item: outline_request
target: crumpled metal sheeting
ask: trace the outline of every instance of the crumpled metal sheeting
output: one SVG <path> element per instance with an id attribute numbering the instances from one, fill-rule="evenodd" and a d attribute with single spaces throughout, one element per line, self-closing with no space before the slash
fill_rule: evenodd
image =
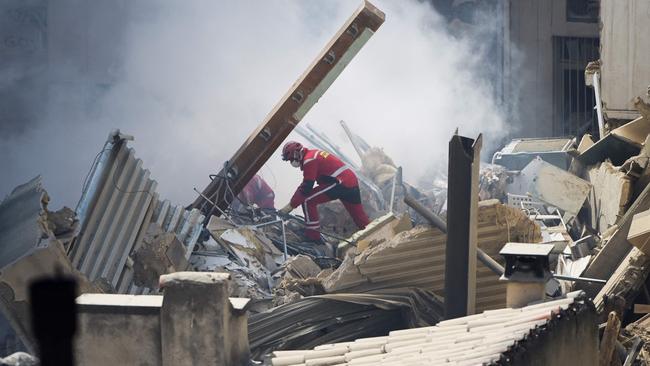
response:
<path id="1" fill-rule="evenodd" d="M 442 319 L 443 309 L 441 300 L 433 292 L 415 288 L 402 288 L 361 294 L 335 294 L 307 297 L 296 302 L 278 307 L 263 313 L 252 315 L 249 319 L 249 337 L 253 358 L 258 359 L 274 350 L 285 349 L 308 349 L 326 343 L 347 341 L 362 337 L 382 336 L 391 330 L 432 325 Z"/>
<path id="2" fill-rule="evenodd" d="M 190 255 L 198 238 L 204 217 L 197 209 L 189 212 L 180 206 L 173 206 L 167 201 L 158 201 L 157 182 L 149 178 L 150 172 L 142 167 L 143 162 L 135 157 L 135 151 L 127 146 L 127 141 L 133 138 L 122 134 L 117 130 L 113 130 L 110 134 L 92 169 L 77 208 L 80 222 L 79 233 L 71 248 L 69 255 L 74 266 L 88 277 L 91 281 L 100 280 L 106 281 L 116 292 L 142 293 L 142 290 L 131 285 L 132 274 L 128 264 L 130 255 L 138 246 L 151 221 L 158 222 L 165 231 L 176 233 L 186 246 L 186 259 Z"/>
<path id="3" fill-rule="evenodd" d="M 15 188 L 0 204 L 0 251 L 0 269 L 20 258 L 28 251 L 36 247 L 41 246 L 43 242 L 48 242 L 45 205 L 48 199 L 47 194 L 43 188 L 41 175 Z"/>
<path id="4" fill-rule="evenodd" d="M 34 352 L 36 343 L 31 330 L 28 297 L 28 289 L 31 282 L 37 278 L 57 273 L 77 277 L 79 292 L 95 291 L 86 282 L 73 268 L 68 259 L 61 243 L 57 240 L 47 224 L 47 206 L 48 196 L 42 185 L 40 175 L 27 183 L 17 187 L 0 205 L 0 308 L 13 329 L 30 352 Z"/>

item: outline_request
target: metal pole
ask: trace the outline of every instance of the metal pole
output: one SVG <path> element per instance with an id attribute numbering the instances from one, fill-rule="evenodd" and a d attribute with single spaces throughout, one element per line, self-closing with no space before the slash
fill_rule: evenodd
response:
<path id="1" fill-rule="evenodd" d="M 404 201 L 408 206 L 412 208 L 432 225 L 437 228 L 441 230 L 443 233 L 447 233 L 447 224 L 443 220 L 428 209 L 419 202 L 409 195 L 405 193 L 404 197 Z"/>
<path id="2" fill-rule="evenodd" d="M 445 257 L 445 319 L 451 319 L 473 314 L 475 310 L 477 243 L 478 180 L 478 175 L 482 137 L 480 133 L 476 140 L 456 134 L 452 136 L 449 145 L 448 184 L 447 239 Z"/>
<path id="3" fill-rule="evenodd" d="M 580 277 L 576 277 L 561 275 L 553 274 L 553 277 L 559 280 L 566 280 L 571 281 L 586 282 L 602 284 L 606 284 L 607 282 L 606 280 L 590 278 Z"/>
<path id="4" fill-rule="evenodd" d="M 390 201 L 389 212 L 392 213 L 393 213 L 394 204 L 395 192 L 397 180 L 397 173 L 395 173 L 392 180 L 392 186 L 391 190 Z"/>
<path id="5" fill-rule="evenodd" d="M 502 266 L 496 261 L 482 250 L 479 248 L 477 248 L 477 257 L 482 263 L 496 274 L 500 276 L 504 274 L 504 267 Z"/>
<path id="6" fill-rule="evenodd" d="M 368 145 L 365 141 L 359 141 L 358 136 L 354 135 L 350 130 L 345 122 L 346 121 L 341 120 L 340 123 L 345 132 L 354 148 L 357 153 L 362 160 L 366 150 L 370 149 Z"/>
<path id="7" fill-rule="evenodd" d="M 422 216 L 434 226 L 441 230 L 443 233 L 447 233 L 447 226 L 445 222 L 419 202 L 407 195 L 405 195 L 404 202 Z M 479 248 L 477 248 L 477 259 L 481 261 L 482 263 L 496 274 L 500 276 L 504 274 L 504 268 L 495 260 Z"/>
<path id="8" fill-rule="evenodd" d="M 595 98 L 596 106 L 599 131 L 599 139 L 605 138 L 604 121 L 602 110 L 602 107 L 600 95 L 599 72 L 594 72 L 593 77 L 593 86 L 595 94 Z"/>
<path id="9" fill-rule="evenodd" d="M 288 256 L 287 246 L 286 235 L 285 224 L 284 220 L 280 220 L 281 222 L 282 231 L 283 245 L 284 256 L 284 260 L 286 263 Z"/>

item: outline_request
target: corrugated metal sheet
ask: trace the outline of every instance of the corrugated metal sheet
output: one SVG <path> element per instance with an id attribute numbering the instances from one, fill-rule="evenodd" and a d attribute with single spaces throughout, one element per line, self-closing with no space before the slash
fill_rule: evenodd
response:
<path id="1" fill-rule="evenodd" d="M 175 232 L 186 247 L 186 258 L 189 258 L 199 236 L 204 217 L 198 210 L 187 211 L 182 206 L 174 206 L 168 201 L 160 201 L 156 192 L 157 182 L 150 178 L 150 172 L 142 167 L 143 162 L 135 157 L 135 151 L 127 146 L 127 142 L 133 138 L 116 131 L 111 132 L 90 173 L 77 209 L 80 223 L 78 236 L 72 244 L 69 256 L 74 266 L 92 281 L 101 280 L 119 292 L 131 292 L 140 293 L 149 291 L 135 288 L 131 285 L 132 275 L 129 257 L 133 250 L 138 248 L 151 222 L 158 223 L 166 232 Z"/>
<path id="2" fill-rule="evenodd" d="M 357 256 L 354 261 L 346 260 L 339 269 L 324 284 L 327 291 L 332 292 L 368 291 L 377 289 L 407 287 L 418 287 L 431 290 L 444 297 L 444 279 L 446 236 L 440 230 L 420 227 L 397 235 L 393 240 L 368 249 Z M 539 227 L 518 209 L 505 206 L 494 200 L 484 202 L 479 206 L 478 223 L 478 246 L 494 259 L 504 264 L 498 252 L 506 242 L 534 242 L 542 240 Z M 499 280 L 499 276 L 495 274 L 481 262 L 477 260 L 477 273 L 476 312 L 505 307 L 505 283 Z"/>
<path id="3" fill-rule="evenodd" d="M 600 17 L 602 25 L 601 34 L 601 96 L 605 112 L 608 118 L 627 119 L 633 119 L 640 116 L 632 103 L 632 99 L 637 96 L 646 96 L 650 81 L 650 43 L 647 38 L 650 33 L 650 3 L 646 0 L 601 0 L 600 11 Z"/>

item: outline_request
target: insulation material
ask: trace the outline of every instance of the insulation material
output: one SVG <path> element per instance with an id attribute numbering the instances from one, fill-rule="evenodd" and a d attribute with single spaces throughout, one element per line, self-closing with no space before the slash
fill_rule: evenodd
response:
<path id="1" fill-rule="evenodd" d="M 363 174 L 371 179 L 377 186 L 381 187 L 389 182 L 397 171 L 397 167 L 391 158 L 380 148 L 372 147 L 362 156 L 362 170 Z"/>

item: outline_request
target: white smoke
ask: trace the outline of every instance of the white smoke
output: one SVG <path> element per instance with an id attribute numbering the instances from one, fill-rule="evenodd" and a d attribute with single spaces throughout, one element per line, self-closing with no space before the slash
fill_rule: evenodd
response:
<path id="1" fill-rule="evenodd" d="M 0 194 L 6 194 L 15 186 L 41 172 L 55 205 L 74 205 L 80 195 L 82 180 L 112 127 L 136 137 L 132 145 L 159 184 L 161 196 L 183 204 L 194 200 L 193 186 L 202 189 L 208 182 L 208 174 L 217 172 L 278 101 L 360 3 L 342 0 L 317 2 L 283 1 L 266 2 L 193 0 L 181 2 L 140 0 L 130 5 L 128 20 L 120 31 L 119 61 L 111 88 L 88 103 L 84 95 L 77 90 L 50 98 L 51 104 L 41 123 L 22 134 L 0 141 L 1 170 Z M 386 13 L 386 21 L 303 121 L 325 132 L 350 154 L 354 154 L 338 124 L 341 119 L 373 145 L 384 147 L 397 163 L 403 166 L 407 180 L 415 181 L 436 165 L 446 167 L 447 142 L 457 127 L 462 135 L 474 137 L 481 131 L 488 142 L 500 140 L 506 132 L 504 121 L 485 81 L 477 76 L 481 66 L 472 43 L 449 36 L 445 22 L 429 5 L 412 1 L 376 1 L 376 5 Z M 284 204 L 300 179 L 299 173 L 281 162 L 277 152 L 261 173 L 277 191 L 279 204 Z"/>

